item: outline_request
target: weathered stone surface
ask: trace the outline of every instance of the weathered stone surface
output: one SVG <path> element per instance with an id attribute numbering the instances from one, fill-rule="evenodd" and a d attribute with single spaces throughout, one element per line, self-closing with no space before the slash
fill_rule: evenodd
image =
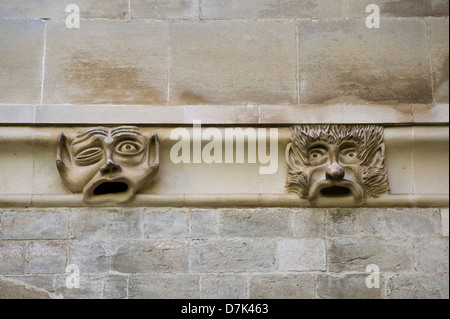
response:
<path id="1" fill-rule="evenodd" d="M 179 22 L 172 23 L 171 34 L 171 51 L 172 55 L 170 104 L 181 105 L 204 104 L 244 104 L 251 103 L 274 104 L 289 104 L 296 103 L 297 97 L 295 80 L 296 76 L 296 62 L 295 25 L 291 22 L 269 21 L 208 21 L 203 23 Z"/>
<path id="2" fill-rule="evenodd" d="M 0 275 L 23 275 L 25 270 L 25 264 L 26 244 L 23 242 L 17 242 L 9 241 L 7 242 L 0 242 Z"/>
<path id="3" fill-rule="evenodd" d="M 244 299 L 246 296 L 246 290 L 247 284 L 245 276 L 241 275 L 223 275 L 220 274 L 216 275 L 202 275 L 200 283 L 201 289 L 201 299 Z"/>
<path id="4" fill-rule="evenodd" d="M 448 239 L 442 238 L 426 238 L 418 240 L 415 244 L 417 251 L 417 267 L 418 271 L 429 274 L 430 273 L 449 272 L 449 243 Z"/>
<path id="5" fill-rule="evenodd" d="M 127 298 L 128 285 L 128 281 L 127 276 L 121 275 L 108 275 L 104 280 L 104 284 L 103 288 L 102 297 L 104 299 L 123 299 Z"/>
<path id="6" fill-rule="evenodd" d="M 107 241 L 71 241 L 69 248 L 70 260 L 69 264 L 75 264 L 80 268 L 80 272 L 85 273 L 89 273 L 108 272 L 110 268 L 109 245 Z"/>
<path id="7" fill-rule="evenodd" d="M 72 212 L 71 220 L 71 237 L 76 238 L 101 239 L 109 238 L 112 239 L 135 239 L 142 238 L 141 229 L 141 215 L 139 209 L 117 209 L 113 208 L 109 209 L 77 209 Z"/>
<path id="8" fill-rule="evenodd" d="M 398 274 L 389 279 L 387 287 L 388 298 L 393 299 L 449 299 L 449 278 L 448 274 L 438 275 L 429 275 L 431 276 L 423 275 Z"/>
<path id="9" fill-rule="evenodd" d="M 199 4 L 198 0 L 131 0 L 131 18 L 134 19 L 197 19 L 199 15 Z"/>
<path id="10" fill-rule="evenodd" d="M 64 0 L 50 0 L 40 1 L 18 0 L 11 1 L 9 0 L 0 0 L 0 18 L 29 18 L 33 19 L 40 18 L 65 18 L 71 13 L 66 13 L 66 7 L 70 4 L 76 2 L 80 9 L 80 17 L 84 19 L 95 18 L 121 19 L 126 17 L 128 13 L 128 0 L 117 0 L 101 1 L 79 0 L 73 2 L 69 2 Z"/>
<path id="11" fill-rule="evenodd" d="M 32 274 L 58 274 L 65 273 L 67 257 L 67 242 L 61 241 L 39 241 L 30 243 L 28 249 L 28 258 L 27 273 Z"/>
<path id="12" fill-rule="evenodd" d="M 384 237 L 388 236 L 399 237 L 429 237 L 436 236 L 440 233 L 439 224 L 440 215 L 438 209 L 384 209 L 366 208 L 360 210 L 360 215 L 361 235 L 373 237 Z"/>
<path id="13" fill-rule="evenodd" d="M 220 214 L 219 225 L 219 237 L 287 237 L 292 236 L 291 225 L 291 213 L 285 209 L 269 209 L 249 210 L 222 210 Z"/>
<path id="14" fill-rule="evenodd" d="M 3 213 L 2 231 L 4 239 L 63 239 L 68 238 L 69 226 L 69 212 L 62 212 L 43 210 L 32 211 L 28 210 L 10 210 Z"/>
<path id="15" fill-rule="evenodd" d="M 449 237 L 449 209 L 447 208 L 443 209 L 445 208 L 441 209 L 441 216 L 442 232 L 442 236 L 447 237 Z"/>
<path id="16" fill-rule="evenodd" d="M 200 298 L 199 280 L 201 276 L 197 275 L 190 275 L 185 274 L 181 275 L 177 274 L 154 274 L 150 275 L 130 275 L 129 284 L 129 298 L 134 299 L 196 299 Z"/>
<path id="17" fill-rule="evenodd" d="M 300 103 L 309 104 L 387 104 L 410 103 L 431 103 L 432 97 L 431 82 L 430 78 L 426 22 L 421 19 L 389 19 L 383 20 L 383 27 L 379 29 L 368 29 L 365 25 L 365 19 L 347 19 L 343 20 L 299 21 L 299 63 Z M 414 50 L 409 49 L 414 46 Z"/>
<path id="18" fill-rule="evenodd" d="M 187 211 L 181 210 L 170 210 L 166 211 L 144 211 L 144 234 L 146 238 L 184 238 L 188 237 L 189 231 L 189 215 Z"/>
<path id="19" fill-rule="evenodd" d="M 40 289 L 36 289 L 29 285 L 24 285 L 19 282 L 13 281 L 9 279 L 0 278 L 0 299 L 51 299 L 50 293 Z"/>
<path id="20" fill-rule="evenodd" d="M 0 26 L 0 58 L 0 103 L 32 104 L 40 102 L 42 73 L 42 60 L 44 49 L 44 38 L 45 22 L 37 20 L 10 20 L 0 19 Z"/>
<path id="21" fill-rule="evenodd" d="M 327 237 L 337 237 L 356 236 L 358 232 L 358 222 L 357 220 L 358 212 L 354 210 L 350 209 L 329 209 L 327 216 Z"/>
<path id="22" fill-rule="evenodd" d="M 274 19 L 287 18 L 341 18 L 345 17 L 345 8 L 343 0 L 334 1 L 332 5 L 326 0 L 307 1 L 287 0 L 244 0 L 231 0 L 227 1 L 219 0 L 208 0 L 202 2 L 202 18 L 207 19 L 237 19 L 270 18 Z"/>
<path id="23" fill-rule="evenodd" d="M 300 237 L 326 237 L 326 231 L 327 213 L 326 209 L 312 209 L 306 208 L 302 209 L 296 210 L 294 215 L 293 224 L 294 235 Z"/>
<path id="24" fill-rule="evenodd" d="M 102 289 L 104 281 L 104 276 L 99 274 L 91 275 L 85 275 L 81 274 L 80 279 L 80 288 L 71 288 L 67 287 L 66 283 L 67 275 L 60 275 L 56 276 L 56 293 L 62 295 L 64 299 L 100 299 L 102 294 Z"/>
<path id="25" fill-rule="evenodd" d="M 194 240 L 191 245 L 190 262 L 191 266 L 190 271 L 215 273 L 220 272 L 254 272 L 258 271 L 265 272 L 274 270 L 275 256 L 275 245 L 273 241 L 269 239 L 257 239 L 235 238 L 233 239 L 224 239 L 198 240 Z"/>
<path id="26" fill-rule="evenodd" d="M 46 275 L 32 274 L 34 275 L 16 276 L 8 276 L 8 278 L 12 279 L 18 283 L 18 284 L 22 284 L 26 286 L 30 286 L 38 289 L 39 290 L 44 290 L 48 293 L 53 293 L 54 291 L 54 279 L 55 275 L 53 274 L 44 274 Z"/>
<path id="27" fill-rule="evenodd" d="M 302 239 L 280 239 L 277 246 L 278 266 L 278 270 L 292 270 L 303 271 L 326 270 L 326 249 L 324 240 L 319 238 L 306 238 Z"/>
<path id="28" fill-rule="evenodd" d="M 219 212 L 212 210 L 193 210 L 191 214 L 190 233 L 190 238 L 213 238 L 217 237 L 218 231 L 218 220 Z"/>
<path id="29" fill-rule="evenodd" d="M 448 16 L 449 6 L 449 2 L 445 0 L 380 0 L 375 2 L 371 0 L 347 0 L 347 15 L 350 17 L 366 17 L 371 13 L 366 13 L 366 7 L 370 4 L 377 4 L 380 9 L 380 14 L 382 18 L 391 17 L 414 17 L 437 16 Z"/>
<path id="30" fill-rule="evenodd" d="M 257 275 L 250 277 L 249 288 L 249 298 L 254 299 L 311 299 L 315 298 L 315 293 L 314 274 L 294 274 L 286 275 L 272 274 L 270 275 Z"/>
<path id="31" fill-rule="evenodd" d="M 166 272 L 187 272 L 189 267 L 188 262 L 189 247 L 187 241 L 183 240 L 163 240 L 159 241 L 149 240 L 142 240 L 140 241 L 120 241 L 112 243 L 111 254 L 111 270 L 126 273 L 143 273 Z"/>
<path id="32" fill-rule="evenodd" d="M 324 274 L 320 274 L 318 277 L 317 294 L 319 298 L 326 299 L 380 299 L 384 298 L 384 280 L 382 276 L 380 276 L 380 288 L 367 288 L 366 284 L 367 274 L 346 274 L 343 276 L 337 276 Z"/>
<path id="33" fill-rule="evenodd" d="M 168 25 L 162 22 L 145 22 L 137 21 L 129 22 L 116 20 L 112 21 L 98 20 L 94 21 L 84 20 L 80 29 L 67 29 L 64 22 L 51 20 L 48 25 L 47 35 L 46 70 L 44 90 L 44 103 L 57 104 L 113 104 L 117 105 L 140 104 L 146 105 L 153 104 L 165 104 L 167 99 L 168 47 Z"/>
<path id="34" fill-rule="evenodd" d="M 353 271 L 365 271 L 367 265 L 374 264 L 380 268 L 380 272 L 395 272 L 405 270 L 412 270 L 413 266 L 413 244 L 411 240 L 405 239 L 374 239 L 370 238 L 366 239 L 352 238 L 339 238 L 329 242 L 328 247 L 328 270 L 332 272 Z"/>
<path id="35" fill-rule="evenodd" d="M 430 44 L 433 79 L 434 98 L 437 103 L 449 103 L 449 17 L 444 18 L 430 18 L 429 23 Z M 447 5 L 447 16 L 448 14 L 448 6 L 449 2 L 445 1 Z"/>

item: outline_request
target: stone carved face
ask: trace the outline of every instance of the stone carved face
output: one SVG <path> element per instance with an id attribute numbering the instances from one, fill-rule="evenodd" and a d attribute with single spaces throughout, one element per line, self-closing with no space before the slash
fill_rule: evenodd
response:
<path id="1" fill-rule="evenodd" d="M 288 166 L 287 187 L 288 191 L 296 193 L 302 198 L 308 199 L 315 204 L 321 197 L 353 197 L 354 203 L 361 205 L 366 197 L 376 197 L 389 191 L 388 180 L 384 162 L 383 127 L 371 125 L 299 125 L 291 128 L 292 134 L 291 141 L 286 150 L 286 158 Z"/>
<path id="2" fill-rule="evenodd" d="M 121 126 L 114 128 L 97 127 L 79 134 L 69 143 L 64 133 L 60 134 L 57 145 L 57 167 L 63 182 L 66 187 L 74 193 L 83 193 L 84 201 L 91 204 L 110 203 L 121 203 L 131 201 L 139 190 L 150 185 L 159 167 L 159 141 L 158 136 L 154 135 L 148 140 L 143 136 L 138 128 L 129 126 Z"/>

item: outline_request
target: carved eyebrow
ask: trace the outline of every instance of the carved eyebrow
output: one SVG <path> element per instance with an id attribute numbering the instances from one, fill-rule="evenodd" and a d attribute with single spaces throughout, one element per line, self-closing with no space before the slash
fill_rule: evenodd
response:
<path id="1" fill-rule="evenodd" d="M 126 136 L 126 135 L 131 136 L 136 136 L 134 135 L 142 136 L 142 135 L 139 129 L 135 127 L 131 127 L 124 126 L 113 129 L 111 132 L 111 136 L 113 137 Z"/>
<path id="2" fill-rule="evenodd" d="M 91 129 L 78 135 L 73 141 L 72 144 L 78 144 L 83 142 L 89 139 L 94 136 L 98 136 L 107 137 L 108 135 L 108 131 L 106 128 L 100 127 L 99 128 Z"/>

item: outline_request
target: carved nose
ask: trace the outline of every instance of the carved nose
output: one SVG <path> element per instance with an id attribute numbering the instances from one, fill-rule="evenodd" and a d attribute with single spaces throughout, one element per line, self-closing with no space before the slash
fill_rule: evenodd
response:
<path id="1" fill-rule="evenodd" d="M 100 169 L 101 174 L 104 176 L 109 176 L 114 175 L 120 172 L 121 170 L 120 166 L 115 163 L 114 161 L 110 160 L 108 160 L 105 166 Z"/>
<path id="2" fill-rule="evenodd" d="M 344 170 L 338 163 L 335 162 L 329 166 L 326 171 L 326 179 L 333 180 L 343 180 L 345 175 L 345 171 Z"/>

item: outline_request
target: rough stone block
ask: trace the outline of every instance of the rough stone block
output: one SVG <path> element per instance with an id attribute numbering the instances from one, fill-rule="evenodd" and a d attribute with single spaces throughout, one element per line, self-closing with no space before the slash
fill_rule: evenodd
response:
<path id="1" fill-rule="evenodd" d="M 202 18 L 207 19 L 276 19 L 287 18 L 291 19 L 308 18 L 341 18 L 345 17 L 345 8 L 343 0 L 334 0 L 332 5 L 326 0 L 305 1 L 291 0 L 244 0 L 231 0 L 227 1 L 219 0 L 208 0 L 202 2 Z"/>
<path id="2" fill-rule="evenodd" d="M 177 105 L 208 104 L 245 104 L 249 103 L 276 104 L 293 104 L 297 103 L 296 78 L 296 56 L 295 26 L 292 22 L 272 21 L 238 21 L 209 21 L 201 23 L 183 22 L 173 22 L 171 30 L 171 51 L 172 55 L 171 72 L 171 91 L 170 103 Z"/>
<path id="3" fill-rule="evenodd" d="M 199 4 L 198 0 L 131 0 L 131 18 L 134 19 L 197 19 L 199 15 Z"/>
<path id="4" fill-rule="evenodd" d="M 327 216 L 327 237 L 335 237 L 356 236 L 358 232 L 358 223 L 357 218 L 358 214 L 357 210 L 351 209 L 329 209 Z"/>
<path id="5" fill-rule="evenodd" d="M 346 274 L 343 276 L 336 276 L 324 274 L 318 275 L 317 293 L 319 298 L 326 299 L 384 299 L 384 282 L 383 276 L 380 276 L 380 288 L 368 288 L 366 285 L 366 280 L 369 274 Z"/>
<path id="6" fill-rule="evenodd" d="M 111 270 L 126 273 L 143 273 L 166 272 L 187 272 L 189 267 L 188 262 L 189 247 L 187 241 L 183 240 L 165 240 L 163 241 L 145 240 L 139 241 L 122 241 L 114 242 L 111 249 Z"/>
<path id="7" fill-rule="evenodd" d="M 32 274 L 58 274 L 65 273 L 67 257 L 67 242 L 61 241 L 39 241 L 30 243 L 28 249 L 28 258 L 27 273 Z"/>
<path id="8" fill-rule="evenodd" d="M 103 239 L 107 238 L 112 239 L 135 239 L 142 238 L 141 229 L 141 216 L 139 209 L 98 209 L 92 208 L 90 209 L 77 209 L 72 212 L 71 231 L 71 236 L 74 238 Z"/>
<path id="9" fill-rule="evenodd" d="M 0 278 L 0 299 L 51 299 L 50 295 L 49 293 L 39 289 L 35 289 L 35 288 L 28 285 L 24 285 L 15 281 L 8 279 Z"/>
<path id="10" fill-rule="evenodd" d="M 127 298 L 128 284 L 128 280 L 127 276 L 123 275 L 108 275 L 104 280 L 104 284 L 103 288 L 102 297 L 104 299 L 123 299 Z"/>
<path id="11" fill-rule="evenodd" d="M 272 274 L 270 275 L 258 275 L 250 277 L 249 288 L 249 298 L 254 299 L 311 299 L 315 298 L 315 293 L 314 274 L 292 274 L 286 275 Z"/>
<path id="12" fill-rule="evenodd" d="M 44 104 L 110 104 L 119 105 L 140 104 L 144 105 L 165 104 L 167 99 L 168 67 L 168 25 L 163 22 L 125 21 L 83 20 L 80 29 L 67 29 L 63 21 L 49 21 L 47 33 L 46 68 L 44 91 Z"/>
<path id="13" fill-rule="evenodd" d="M 285 209 L 278 209 L 266 208 L 268 209 L 248 210 L 249 209 L 243 210 L 239 209 L 231 210 L 223 210 L 220 212 L 219 225 L 219 237 L 288 237 L 292 236 L 291 225 L 291 213 Z"/>
<path id="14" fill-rule="evenodd" d="M 293 222 L 294 236 L 303 237 L 326 237 L 326 229 L 327 213 L 326 209 L 301 209 L 295 211 Z"/>
<path id="15" fill-rule="evenodd" d="M 10 241 L 6 242 L 0 242 L 0 275 L 23 275 L 25 271 L 25 264 L 26 244 L 23 242 L 17 242 Z"/>
<path id="16" fill-rule="evenodd" d="M 281 239 L 278 243 L 277 249 L 278 253 L 278 270 L 288 270 L 305 271 L 326 270 L 326 249 L 324 240 L 319 238 L 305 238 L 303 239 Z"/>
<path id="17" fill-rule="evenodd" d="M 347 0 L 347 15 L 350 17 L 366 17 L 371 13 L 366 13 L 366 7 L 370 4 L 377 4 L 380 9 L 380 15 L 382 18 L 391 17 L 415 17 L 438 16 L 444 16 L 448 15 L 449 7 L 449 2 L 445 0 L 380 0 L 376 1 L 368 0 Z"/>
<path id="18" fill-rule="evenodd" d="M 258 271 L 263 272 L 274 270 L 275 256 L 275 245 L 273 241 L 268 239 L 257 239 L 236 238 L 232 239 L 214 239 L 206 241 L 204 240 L 194 240 L 191 245 L 190 262 L 191 266 L 190 270 L 197 272 L 207 272 L 211 273 L 224 272 L 254 272 Z"/>
<path id="19" fill-rule="evenodd" d="M 0 22 L 0 54 L 0 103 L 25 104 L 40 103 L 42 75 L 42 61 L 44 49 L 44 44 L 45 22 L 38 20 L 11 20 L 1 19 Z"/>
<path id="20" fill-rule="evenodd" d="M 423 19 L 412 19 L 384 19 L 382 28 L 376 29 L 368 29 L 365 24 L 365 19 L 349 19 L 309 21 L 299 21 L 299 64 L 300 104 L 387 104 L 410 103 L 431 103 L 432 97 L 426 23 Z"/>
<path id="21" fill-rule="evenodd" d="M 71 241 L 69 250 L 70 258 L 70 264 L 74 264 L 79 266 L 80 272 L 85 273 L 89 273 L 108 272 L 110 269 L 109 244 L 105 241 Z"/>
<path id="22" fill-rule="evenodd" d="M 429 23 L 431 58 L 433 77 L 433 85 L 435 102 L 442 103 L 449 103 L 449 17 L 444 18 L 430 18 Z M 447 3 L 447 16 L 448 14 L 448 9 L 449 1 L 442 1 Z"/>
<path id="23" fill-rule="evenodd" d="M 40 1 L 18 0 L 11 1 L 9 0 L 0 0 L 0 18 L 21 18 L 36 19 L 65 18 L 71 13 L 66 13 L 66 8 L 69 4 L 76 3 L 80 9 L 80 17 L 83 19 L 102 18 L 107 19 L 120 19 L 125 18 L 128 14 L 128 0 L 110 0 L 106 2 L 102 1 L 79 0 L 71 2 L 63 0 L 50 0 Z"/>
<path id="24" fill-rule="evenodd" d="M 418 271 L 425 273 L 438 273 L 449 272 L 449 240 L 445 238 L 427 238 L 418 240 L 415 244 L 417 251 L 417 265 Z"/>
<path id="25" fill-rule="evenodd" d="M 71 288 L 67 287 L 66 283 L 67 275 L 60 275 L 56 276 L 56 293 L 62 295 L 66 299 L 99 299 L 101 298 L 104 281 L 104 276 L 99 274 L 89 275 L 85 275 L 81 274 L 80 279 L 80 288 Z"/>
<path id="26" fill-rule="evenodd" d="M 16 210 L 12 211 L 5 211 L 3 214 L 2 231 L 4 239 L 67 239 L 69 230 L 69 213 L 67 212 L 40 210 L 35 211 L 25 210 Z"/>
<path id="27" fill-rule="evenodd" d="M 424 276 L 424 275 L 398 274 L 389 279 L 387 287 L 388 298 L 393 299 L 449 299 L 449 278 L 448 274 Z"/>
<path id="28" fill-rule="evenodd" d="M 188 237 L 189 231 L 189 212 L 182 210 L 169 210 L 167 211 L 145 211 L 143 219 L 144 221 L 144 234 L 146 238 L 184 238 Z"/>
<path id="29" fill-rule="evenodd" d="M 54 278 L 55 276 L 53 274 L 39 275 L 34 274 L 34 275 L 19 276 L 7 277 L 12 279 L 18 283 L 18 284 L 22 283 L 23 285 L 28 286 L 34 287 L 40 290 L 41 288 L 49 293 L 53 293 L 54 291 Z"/>
<path id="30" fill-rule="evenodd" d="M 191 212 L 190 235 L 191 238 L 216 238 L 218 233 L 218 219 L 219 213 L 214 210 L 195 210 Z"/>
<path id="31" fill-rule="evenodd" d="M 441 209 L 441 216 L 442 232 L 442 236 L 447 237 L 449 237 L 449 209 L 447 208 L 443 209 Z"/>
<path id="32" fill-rule="evenodd" d="M 150 275 L 130 275 L 129 284 L 129 299 L 196 299 L 200 298 L 200 294 L 199 283 L 200 277 L 199 275 L 159 274 L 154 274 Z"/>
<path id="33" fill-rule="evenodd" d="M 392 236 L 395 237 L 430 237 L 438 235 L 440 231 L 439 226 L 439 211 L 436 209 L 416 209 L 412 208 L 402 209 L 383 209 L 368 208 L 360 210 L 361 236 L 380 237 Z"/>
<path id="34" fill-rule="evenodd" d="M 246 296 L 246 288 L 247 286 L 246 277 L 242 275 L 225 275 L 220 274 L 216 275 L 202 275 L 200 284 L 201 288 L 201 299 L 244 299 Z"/>
<path id="35" fill-rule="evenodd" d="M 330 241 L 328 248 L 328 270 L 332 272 L 355 271 L 363 272 L 369 264 L 375 264 L 380 268 L 380 272 L 396 272 L 404 270 L 413 270 L 413 241 L 406 239 L 375 239 L 369 238 L 365 239 L 353 238 L 341 238 Z"/>

